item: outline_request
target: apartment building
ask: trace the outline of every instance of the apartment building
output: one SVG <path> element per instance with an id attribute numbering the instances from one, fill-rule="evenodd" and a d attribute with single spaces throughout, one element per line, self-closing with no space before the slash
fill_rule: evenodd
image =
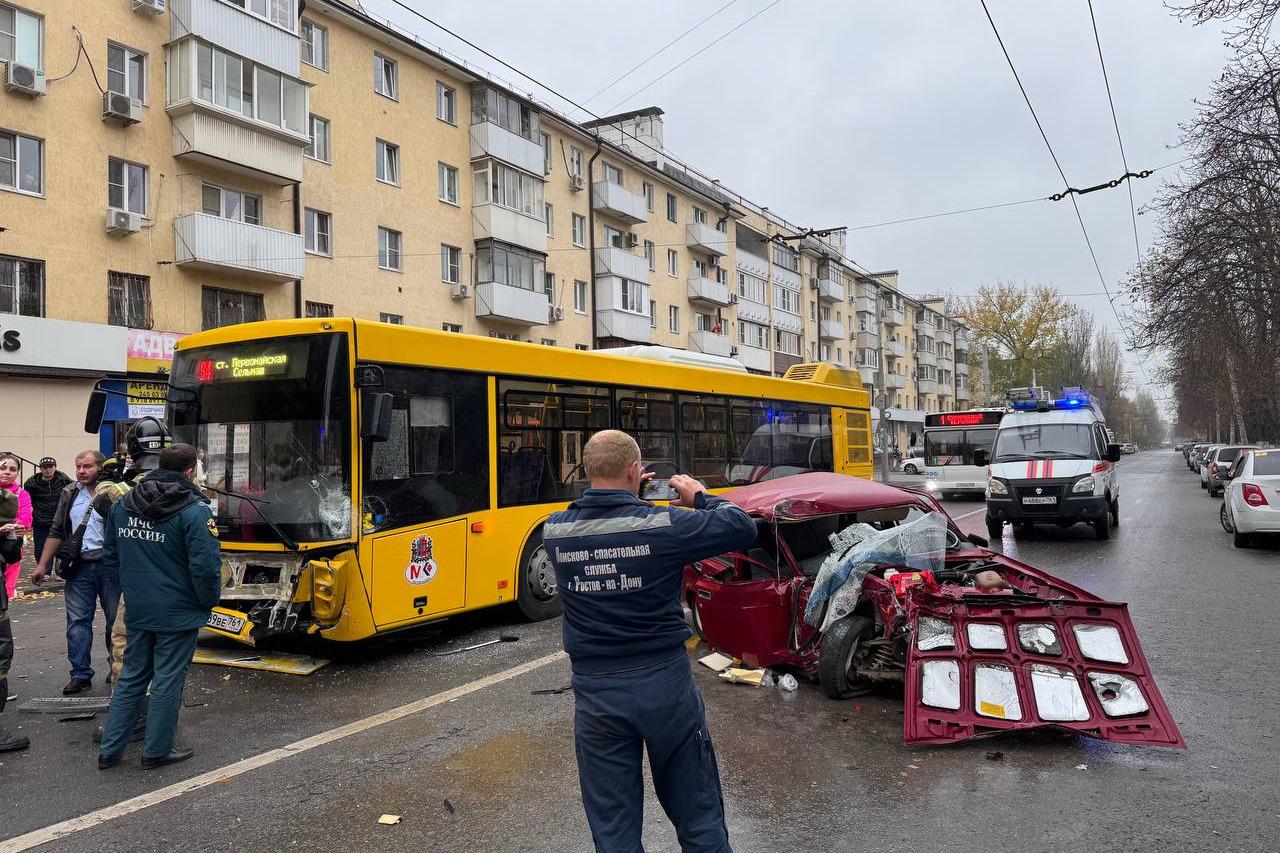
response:
<path id="1" fill-rule="evenodd" d="M 883 365 L 898 408 L 916 412 L 960 400 L 954 326 L 941 309 L 901 295 L 894 275 L 863 276 L 844 257 L 843 232 L 815 236 L 668 156 L 663 146 L 663 112 L 650 107 L 582 125 L 365 11 L 351 0 L 206 0 L 98 0 L 90 7 L 56 0 L 0 0 L 0 59 L 7 75 L 0 108 L 0 330 L 16 333 L 0 354 L 5 403 L 34 416 L 0 425 L 0 444 L 29 456 L 68 455 L 86 442 L 78 430 L 87 389 L 99 376 L 114 376 L 131 397 L 114 400 L 107 416 L 116 431 L 157 408 L 156 380 L 177 338 L 195 331 L 257 319 L 343 315 L 577 348 L 662 345 L 777 375 L 802 361 L 825 360 L 863 371 Z M 948 336 L 945 374 L 938 358 L 939 335 Z"/>

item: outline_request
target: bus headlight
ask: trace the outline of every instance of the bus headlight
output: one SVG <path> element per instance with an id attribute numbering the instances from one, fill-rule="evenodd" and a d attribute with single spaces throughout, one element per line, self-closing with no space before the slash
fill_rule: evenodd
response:
<path id="1" fill-rule="evenodd" d="M 988 489 L 990 494 L 995 495 L 1008 495 L 1008 488 L 1005 481 L 993 477 L 988 479 Z"/>
<path id="2" fill-rule="evenodd" d="M 1072 493 L 1078 494 L 1083 493 L 1093 493 L 1095 486 L 1095 478 L 1092 476 L 1085 476 L 1076 481 L 1072 487 Z"/>
<path id="3" fill-rule="evenodd" d="M 926 481 L 925 486 L 926 490 L 932 492 L 937 491 L 938 487 L 937 483 L 934 479 L 930 479 Z"/>

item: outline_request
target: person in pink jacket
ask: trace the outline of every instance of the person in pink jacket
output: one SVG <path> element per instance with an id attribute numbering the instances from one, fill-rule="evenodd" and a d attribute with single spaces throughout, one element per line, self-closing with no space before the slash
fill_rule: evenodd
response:
<path id="1" fill-rule="evenodd" d="M 30 495 L 18 483 L 20 463 L 16 456 L 0 453 L 0 539 L 11 541 L 4 544 L 4 553 L 14 552 L 20 557 L 22 540 L 32 523 L 32 506 Z M 4 566 L 4 581 L 7 598 L 13 599 L 20 570 L 20 559 L 15 559 Z M 17 549 L 10 544 L 13 540 L 17 541 Z"/>

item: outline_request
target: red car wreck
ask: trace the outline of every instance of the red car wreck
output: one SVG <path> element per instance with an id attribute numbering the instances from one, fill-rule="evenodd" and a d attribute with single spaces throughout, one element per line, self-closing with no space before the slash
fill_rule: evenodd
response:
<path id="1" fill-rule="evenodd" d="M 865 694 L 883 683 L 902 683 L 906 706 L 903 741 L 913 744 L 940 744 L 1009 731 L 1048 727 L 1117 742 L 1174 747 L 1186 747 L 1155 683 L 1124 604 L 1104 601 L 1080 588 L 990 549 L 981 537 L 963 535 L 931 495 L 830 473 L 807 473 L 767 481 L 727 492 L 723 495 L 757 519 L 759 538 L 746 553 L 733 552 L 686 567 L 685 594 L 695 627 L 710 647 L 754 666 L 789 669 L 818 680 L 829 697 L 844 698 Z"/>

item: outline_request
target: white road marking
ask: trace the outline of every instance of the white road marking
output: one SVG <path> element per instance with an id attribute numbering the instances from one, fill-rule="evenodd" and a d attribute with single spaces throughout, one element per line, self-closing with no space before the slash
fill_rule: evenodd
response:
<path id="1" fill-rule="evenodd" d="M 19 853 L 165 802 L 183 795 L 235 777 L 313 749 L 386 724 L 457 699 L 538 669 L 566 658 L 566 653 L 559 651 L 451 689 L 376 714 L 173 784 L 70 819 L 35 830 L 0 843 L 0 853 Z"/>
<path id="2" fill-rule="evenodd" d="M 981 513 L 984 513 L 986 510 L 985 506 L 981 508 L 958 516 L 952 516 L 952 519 L 956 521 Z"/>

